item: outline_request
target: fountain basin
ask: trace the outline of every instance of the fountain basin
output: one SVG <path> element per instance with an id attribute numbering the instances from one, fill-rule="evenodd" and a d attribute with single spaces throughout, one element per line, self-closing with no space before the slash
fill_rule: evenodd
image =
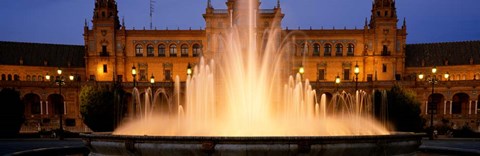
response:
<path id="1" fill-rule="evenodd" d="M 300 136 L 244 137 L 224 137 L 170 136 L 137 136 L 113 135 L 110 133 L 94 133 L 92 134 L 80 134 L 84 142 L 91 152 L 90 155 L 160 155 L 165 156 L 176 155 L 232 155 L 236 156 L 257 155 L 287 156 L 294 155 L 369 155 L 415 155 L 421 143 L 424 133 L 398 133 L 390 135 L 349 136 L 308 136 L 304 137 Z"/>

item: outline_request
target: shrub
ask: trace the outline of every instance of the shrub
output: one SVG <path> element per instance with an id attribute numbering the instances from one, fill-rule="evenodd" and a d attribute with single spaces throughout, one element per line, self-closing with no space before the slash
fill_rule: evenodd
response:
<path id="1" fill-rule="evenodd" d="M 14 89 L 8 88 L 3 88 L 0 92 L 0 108 L 1 106 L 0 113 L 0 125 L 2 126 L 0 129 L 0 136 L 3 137 L 7 137 L 14 136 L 19 133 L 21 126 L 24 122 L 25 120 L 24 115 L 24 111 L 25 107 L 23 103 L 20 98 L 20 93 Z"/>

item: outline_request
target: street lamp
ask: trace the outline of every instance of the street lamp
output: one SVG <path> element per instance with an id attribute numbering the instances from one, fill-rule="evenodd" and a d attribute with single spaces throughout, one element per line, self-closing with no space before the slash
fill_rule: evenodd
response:
<path id="1" fill-rule="evenodd" d="M 448 72 L 447 71 L 444 75 L 444 77 L 448 82 L 449 80 L 449 76 L 450 76 Z"/>
<path id="2" fill-rule="evenodd" d="M 58 76 L 55 79 L 55 84 L 59 86 L 59 93 L 60 97 L 62 94 L 61 90 L 63 85 L 65 85 L 65 81 L 63 77 L 62 75 L 61 77 L 62 71 L 59 67 L 57 70 L 57 72 Z M 65 109 L 64 107 L 63 113 L 59 113 L 59 135 L 58 133 L 59 140 L 63 140 L 64 139 L 63 136 L 63 114 L 65 113 Z M 45 77 L 48 81 L 50 80 L 51 76 L 47 73 Z M 73 81 L 74 79 L 74 77 L 72 73 L 69 77 L 69 80 Z"/>
<path id="3" fill-rule="evenodd" d="M 155 82 L 155 80 L 152 72 L 152 76 L 150 78 L 150 82 L 152 86 L 152 88 Z"/>
<path id="4" fill-rule="evenodd" d="M 137 73 L 136 68 L 137 67 L 133 66 L 131 71 L 133 78 L 133 85 L 134 89 L 136 85 L 136 75 Z"/>
<path id="5" fill-rule="evenodd" d="M 133 64 L 131 71 L 131 73 L 133 77 L 133 87 L 135 90 L 136 84 L 136 77 L 137 73 L 136 68 Z M 133 102 L 133 116 L 135 116 L 136 112 L 136 100 L 134 97 Z"/>
<path id="6" fill-rule="evenodd" d="M 433 102 L 434 95 L 434 91 L 435 85 L 438 81 L 435 74 L 437 73 L 437 69 L 435 65 L 431 70 L 432 75 L 427 79 L 428 83 L 430 83 L 432 84 L 432 88 L 431 97 L 429 100 L 430 100 L 428 104 L 428 108 L 426 111 L 430 113 L 430 134 L 429 139 L 432 140 L 434 139 L 434 129 L 433 124 L 434 112 L 434 108 L 436 107 Z M 418 76 L 421 81 L 424 77 L 424 76 L 422 73 L 418 75 Z M 445 75 L 445 77 L 448 77 L 450 75 Z"/>
<path id="7" fill-rule="evenodd" d="M 192 68 L 190 63 L 188 63 L 187 70 L 187 76 L 191 76 L 193 72 L 192 73 Z"/>
<path id="8" fill-rule="evenodd" d="M 71 73 L 69 77 L 69 80 L 72 81 L 74 80 L 74 75 Z"/>
<path id="9" fill-rule="evenodd" d="M 338 74 L 337 75 L 335 79 L 336 89 L 338 92 L 339 83 L 340 85 L 341 80 Z"/>
<path id="10" fill-rule="evenodd" d="M 418 77 L 421 81 L 424 77 L 424 74 L 422 73 L 421 72 L 418 76 Z"/>
<path id="11" fill-rule="evenodd" d="M 355 67 L 354 68 L 354 73 L 356 77 L 355 78 L 355 93 L 358 89 L 358 75 L 360 71 L 358 64 L 356 63 Z"/>
<path id="12" fill-rule="evenodd" d="M 303 66 L 304 65 L 300 66 L 298 73 L 300 73 L 302 79 L 303 79 L 303 75 L 305 71 L 305 70 Z"/>

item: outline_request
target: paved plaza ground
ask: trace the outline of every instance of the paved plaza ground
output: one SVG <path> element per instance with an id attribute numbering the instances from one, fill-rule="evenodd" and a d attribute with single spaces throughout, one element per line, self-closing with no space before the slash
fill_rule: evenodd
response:
<path id="1" fill-rule="evenodd" d="M 443 155 L 480 155 L 480 139 L 472 139 L 464 138 L 466 139 L 448 138 L 439 138 L 441 139 L 431 140 L 425 139 L 422 141 L 423 143 L 420 148 L 421 151 L 427 151 L 419 153 L 420 156 Z M 26 139 L 22 138 L 20 139 L 0 139 L 0 155 L 9 155 L 16 152 L 37 150 L 57 148 L 72 147 L 80 147 L 84 145 L 81 139 L 77 138 L 66 138 L 65 140 L 61 140 L 46 138 L 30 138 Z"/>

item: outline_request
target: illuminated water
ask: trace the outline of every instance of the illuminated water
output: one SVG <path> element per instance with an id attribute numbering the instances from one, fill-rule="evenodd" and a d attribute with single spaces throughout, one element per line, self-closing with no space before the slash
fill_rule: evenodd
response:
<path id="1" fill-rule="evenodd" d="M 238 24 L 230 27 L 225 38 L 221 38 L 224 49 L 215 55 L 215 61 L 201 59 L 199 64 L 195 67 L 193 75 L 186 80 L 186 90 L 180 90 L 180 78 L 176 77 L 175 92 L 169 96 L 160 89 L 154 92 L 150 88 L 146 90 L 145 97 L 141 97 L 137 89 L 133 90 L 134 100 L 139 107 L 136 113 L 138 117 L 134 121 L 126 123 L 115 130 L 114 134 L 129 135 L 191 136 L 326 136 L 349 135 L 377 135 L 390 134 L 387 130 L 373 119 L 372 97 L 364 92 L 360 91 L 353 95 L 344 92 L 334 94 L 330 101 L 325 95 L 317 97 L 308 80 L 303 80 L 300 74 L 288 77 L 288 73 L 283 70 L 289 67 L 289 54 L 284 53 L 283 41 L 279 41 L 281 30 L 273 26 L 263 35 L 265 43 L 260 49 L 257 45 L 256 22 L 257 13 L 254 0 L 247 0 L 238 2 Z M 167 104 L 161 105 L 158 99 L 167 99 Z M 186 96 L 184 100 L 181 99 L 184 92 Z"/>

